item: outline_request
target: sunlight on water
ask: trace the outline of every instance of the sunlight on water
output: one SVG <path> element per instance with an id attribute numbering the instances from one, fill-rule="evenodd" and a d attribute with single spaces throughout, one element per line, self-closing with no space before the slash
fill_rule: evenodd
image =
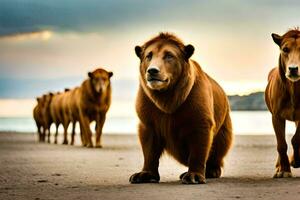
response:
<path id="1" fill-rule="evenodd" d="M 36 127 L 34 121 L 32 118 L 32 110 L 36 102 L 34 99 L 13 99 L 3 100 L 0 100 L 0 131 L 36 132 Z M 135 111 L 135 100 L 130 101 L 113 101 L 111 106 L 107 114 L 107 118 L 103 130 L 104 133 L 115 134 L 136 134 L 138 121 Z M 243 134 L 255 135 L 268 134 L 274 134 L 271 118 L 271 114 L 267 111 L 232 111 L 231 115 L 233 126 L 234 134 L 240 135 Z M 295 133 L 295 127 L 292 122 L 288 122 L 286 128 L 288 133 Z M 55 132 L 55 128 L 53 124 L 50 131 Z M 64 132 L 61 125 L 58 132 Z M 77 123 L 76 131 L 79 132 L 79 126 Z M 92 130 L 94 130 L 94 122 L 91 125 Z M 70 125 L 69 130 L 70 132 L 71 127 Z"/>
<path id="2" fill-rule="evenodd" d="M 270 134 L 274 134 L 274 132 L 272 124 L 271 114 L 267 111 L 233 111 L 232 110 L 231 115 L 233 126 L 234 133 L 240 135 L 238 134 L 261 135 Z M 288 121 L 286 125 L 286 132 L 287 134 L 291 134 L 295 132 L 295 127 L 294 123 Z"/>
<path id="3" fill-rule="evenodd" d="M 233 124 L 234 134 L 239 135 L 243 135 L 247 134 L 251 135 L 274 134 L 272 126 L 271 117 L 270 113 L 266 111 L 233 111 L 231 114 Z M 123 117 L 108 116 L 108 117 L 104 126 L 103 131 L 106 134 L 136 134 L 137 130 L 137 125 L 138 121 L 135 116 L 131 116 L 125 117 L 122 113 Z M 8 131 L 31 132 L 36 132 L 36 127 L 33 119 L 29 117 L 0 117 L 0 131 Z M 291 122 L 287 122 L 287 133 L 292 134 L 295 130 L 295 125 Z M 53 125 L 51 128 L 52 133 L 55 132 L 55 128 Z M 62 133 L 63 131 L 62 126 L 60 126 L 59 132 Z M 79 128 L 77 123 L 76 130 L 78 134 Z M 92 123 L 91 127 L 94 131 L 94 123 Z M 71 127 L 70 125 L 69 130 L 70 132 Z"/>

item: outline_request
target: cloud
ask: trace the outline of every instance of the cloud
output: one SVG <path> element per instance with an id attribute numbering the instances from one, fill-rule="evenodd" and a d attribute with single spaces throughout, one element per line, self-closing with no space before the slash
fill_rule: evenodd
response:
<path id="1" fill-rule="evenodd" d="M 43 31 L 30 32 L 22 33 L 17 33 L 8 35 L 0 36 L 0 39 L 3 40 L 16 41 L 39 40 L 46 41 L 50 39 L 52 37 L 53 33 L 53 32 L 47 30 L 43 30 Z"/>
<path id="2" fill-rule="evenodd" d="M 260 20 L 259 23 L 271 19 L 277 21 L 281 18 L 286 18 L 290 16 L 285 14 L 286 6 L 286 1 L 262 1 L 258 0 L 252 1 L 236 1 L 232 0 L 216 1 L 207 1 L 203 0 L 199 1 L 193 0 L 186 1 L 174 0 L 173 1 L 167 0 L 163 1 L 157 0 L 148 1 L 128 0 L 99 0 L 46 0 L 42 1 L 38 0 L 2 0 L 0 8 L 0 36 L 13 35 L 24 33 L 39 32 L 45 30 L 79 32 L 104 32 L 108 29 L 131 27 L 142 25 L 153 26 L 153 24 L 161 24 L 163 28 L 164 26 L 176 23 L 187 24 L 192 22 L 201 25 L 208 23 L 215 26 L 225 26 L 242 23 Z M 292 1 L 295 12 L 297 9 L 298 1 Z"/>
<path id="3" fill-rule="evenodd" d="M 88 70 L 101 66 L 114 71 L 114 79 L 136 79 L 138 75 L 138 59 L 134 54 L 133 47 L 138 44 L 142 44 L 145 40 L 161 31 L 172 31 L 186 42 L 194 45 L 196 49 L 193 59 L 197 60 L 205 71 L 217 80 L 238 82 L 244 80 L 250 82 L 264 81 L 269 70 L 277 64 L 277 46 L 273 44 L 270 34 L 274 32 L 282 34 L 290 27 L 299 25 L 300 12 L 298 12 L 300 1 L 267 1 L 256 0 L 250 1 L 222 0 L 218 1 L 196 0 L 163 0 L 141 1 L 135 0 L 36 0 L 0 0 L 0 78 L 17 79 L 33 79 L 40 78 L 46 80 L 53 78 L 61 78 L 75 76 L 85 76 Z M 10 91 L 6 89 L 10 84 L 3 84 L 4 89 L 0 87 L 0 98 L 6 91 L 8 96 Z M 247 83 L 245 87 L 245 91 L 251 85 Z M 58 86 L 66 86 L 61 81 Z M 236 90 L 231 85 L 228 90 Z M 18 88 L 21 84 L 16 84 L 16 92 Z M 24 93 L 32 89 L 25 88 Z"/>
<path id="4" fill-rule="evenodd" d="M 56 31 L 73 31 L 86 32 L 104 30 L 109 26 L 112 27 L 123 23 L 127 20 L 132 22 L 136 20 L 145 13 L 144 9 L 148 10 L 151 6 L 154 10 L 158 10 L 159 5 L 155 1 L 153 7 L 150 3 L 145 3 L 133 0 L 129 0 L 125 1 L 121 0 L 112 1 L 108 0 L 104 0 L 100 1 L 92 0 L 83 1 L 79 0 L 66 0 L 62 1 L 56 0 L 45 0 L 47 1 L 31 0 L 24 1 L 16 0 L 5 0 L 1 2 L 0 13 L 0 35 L 12 35 L 21 33 L 34 32 L 40 31 L 46 29 Z"/>

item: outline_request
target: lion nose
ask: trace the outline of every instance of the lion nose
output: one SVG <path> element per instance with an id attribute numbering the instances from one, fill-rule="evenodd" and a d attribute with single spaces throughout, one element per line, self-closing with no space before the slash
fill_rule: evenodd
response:
<path id="1" fill-rule="evenodd" d="M 150 67 L 147 69 L 147 73 L 149 73 L 151 75 L 155 75 L 159 73 L 160 72 L 158 68 L 156 67 Z"/>
<path id="2" fill-rule="evenodd" d="M 288 67 L 291 74 L 293 75 L 297 75 L 298 73 L 298 66 L 291 66 L 289 67 Z"/>

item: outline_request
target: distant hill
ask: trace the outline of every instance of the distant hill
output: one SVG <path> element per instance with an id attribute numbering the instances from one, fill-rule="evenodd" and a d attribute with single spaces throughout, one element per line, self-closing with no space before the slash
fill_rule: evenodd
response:
<path id="1" fill-rule="evenodd" d="M 264 100 L 264 92 L 255 92 L 257 93 L 252 93 L 248 95 L 238 96 L 240 95 L 234 95 L 228 96 L 230 102 L 231 110 L 249 110 L 254 111 L 263 110 L 267 110 L 267 107 Z"/>
<path id="2" fill-rule="evenodd" d="M 41 79 L 12 79 L 0 78 L 0 99 L 5 99 L 10 98 L 14 99 L 29 98 L 34 98 L 50 91 L 63 91 L 65 87 L 72 88 L 80 84 L 85 77 L 64 77 L 66 78 Z M 257 92 L 247 95 L 243 96 L 235 95 L 228 96 L 232 110 L 266 110 L 267 108 L 264 101 L 264 92 Z M 112 79 L 113 95 L 113 100 L 122 101 L 135 101 L 135 97 L 137 92 L 138 84 L 138 80 L 121 80 L 114 78 Z"/>

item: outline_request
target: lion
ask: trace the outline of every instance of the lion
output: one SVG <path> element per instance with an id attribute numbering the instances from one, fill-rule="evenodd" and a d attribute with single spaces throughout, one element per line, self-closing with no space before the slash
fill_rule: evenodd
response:
<path id="1" fill-rule="evenodd" d="M 36 97 L 37 103 L 33 110 L 33 117 L 35 121 L 37 128 L 38 135 L 38 139 L 41 143 L 45 139 L 43 134 L 44 132 L 45 127 L 44 126 L 44 120 L 43 116 L 42 111 L 44 104 L 44 97 Z"/>
<path id="2" fill-rule="evenodd" d="M 217 178 L 221 176 L 221 170 L 224 158 L 230 148 L 232 141 L 232 129 L 229 104 L 224 91 L 212 78 L 203 71 L 198 63 L 190 59 L 194 51 L 193 45 L 186 45 L 178 38 L 174 35 L 169 33 L 160 33 L 159 35 L 151 39 L 141 46 L 135 46 L 135 52 L 140 60 L 140 74 L 139 78 L 140 82 L 136 103 L 136 109 L 139 120 L 139 126 L 138 131 L 144 157 L 144 165 L 142 171 L 132 175 L 129 180 L 132 183 L 140 183 L 159 182 L 160 178 L 158 168 L 159 164 L 159 160 L 163 152 L 166 151 L 182 164 L 188 167 L 188 171 L 184 173 L 180 176 L 181 182 L 185 184 L 201 184 L 206 182 L 206 178 Z"/>
<path id="3" fill-rule="evenodd" d="M 50 93 L 44 95 L 44 103 L 41 111 L 42 113 L 43 120 L 44 126 L 44 131 L 43 135 L 46 137 L 47 135 L 47 142 L 50 143 L 50 128 L 53 121 L 50 111 L 50 106 L 52 99 L 52 98 L 54 94 L 50 92 Z"/>
<path id="4" fill-rule="evenodd" d="M 68 88 L 66 88 L 64 93 L 62 95 L 61 105 L 62 115 L 62 122 L 64 130 L 64 144 L 68 144 L 67 131 L 70 123 L 72 122 L 72 139 L 70 144 L 73 145 L 74 145 L 74 139 L 76 123 L 79 119 L 76 118 L 73 113 L 76 111 L 72 111 L 72 104 L 73 98 L 77 98 L 75 97 L 74 96 L 74 91 Z"/>
<path id="5" fill-rule="evenodd" d="M 272 121 L 274 130 L 276 135 L 277 143 L 278 158 L 276 164 L 276 171 L 273 177 L 276 178 L 281 178 L 292 177 L 290 165 L 296 168 L 300 167 L 300 108 L 300 75 L 299 71 L 300 63 L 300 54 L 299 50 L 300 46 L 300 32 L 297 28 L 293 30 L 290 30 L 281 36 L 274 33 L 272 35 L 273 41 L 278 45 L 280 49 L 279 62 L 278 67 L 272 69 L 268 76 L 268 84 L 265 91 L 265 100 L 268 108 L 272 115 Z M 289 160 L 287 153 L 288 146 L 285 139 L 285 126 L 286 120 L 294 121 L 296 125 L 296 132 L 292 138 L 293 154 Z"/>
<path id="6" fill-rule="evenodd" d="M 57 144 L 58 129 L 59 129 L 60 124 L 63 124 L 63 102 L 62 104 L 64 93 L 58 92 L 52 98 L 50 105 L 50 112 L 52 120 L 55 125 L 56 129 L 54 143 Z M 63 144 L 67 144 L 66 136 L 64 139 Z M 64 128 L 64 132 L 66 131 Z M 65 134 L 63 135 L 65 136 Z M 49 133 L 50 135 L 50 132 Z"/>
<path id="7" fill-rule="evenodd" d="M 77 100 L 75 99 L 77 95 L 78 89 L 80 87 L 75 87 L 77 88 L 71 89 L 69 90 L 68 94 L 64 99 L 64 103 L 66 106 L 64 112 L 64 118 L 65 120 L 69 120 L 69 124 L 71 121 L 72 125 L 72 129 L 71 140 L 70 144 L 73 145 L 74 145 L 75 141 L 75 133 L 76 123 L 79 122 L 79 112 L 76 104 Z M 80 133 L 82 138 L 82 130 Z"/>
<path id="8" fill-rule="evenodd" d="M 92 140 L 92 133 L 90 129 L 90 124 L 92 121 L 96 121 L 96 138 L 95 147 L 102 148 L 101 141 L 102 129 L 105 122 L 107 112 L 111 104 L 111 92 L 112 94 L 110 78 L 113 76 L 113 72 L 109 72 L 101 68 L 99 68 L 91 72 L 88 73 L 88 78 L 81 85 L 81 86 L 70 91 L 71 95 L 69 100 L 69 104 L 71 107 L 73 121 L 79 121 L 80 127 L 81 137 L 83 146 L 92 147 L 94 146 Z M 72 133 L 72 141 L 74 144 L 74 136 Z"/>

